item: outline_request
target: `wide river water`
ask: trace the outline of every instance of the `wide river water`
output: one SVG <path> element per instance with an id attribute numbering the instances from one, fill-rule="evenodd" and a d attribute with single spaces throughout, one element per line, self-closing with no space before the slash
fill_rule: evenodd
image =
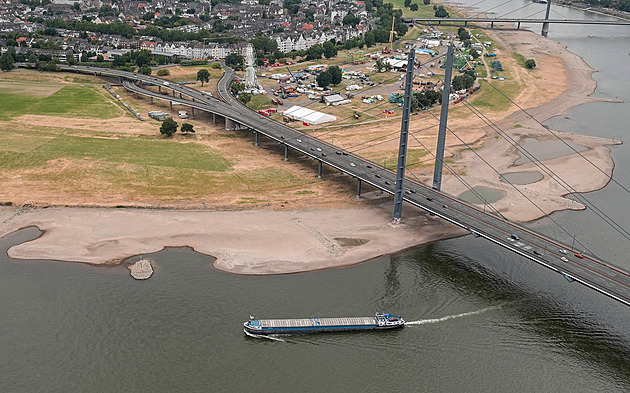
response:
<path id="1" fill-rule="evenodd" d="M 440 392 L 626 392 L 630 390 L 630 309 L 483 240 L 470 236 L 435 243 L 347 268 L 310 273 L 265 277 L 232 275 L 212 269 L 212 259 L 185 249 L 170 249 L 149 256 L 157 262 L 156 274 L 147 281 L 134 281 L 124 267 L 101 267 L 52 261 L 13 261 L 6 256 L 7 247 L 39 236 L 37 229 L 26 229 L 0 239 L 0 392 L 282 392 L 286 391 L 321 392 L 431 391 Z M 625 140 L 630 132 L 630 93 L 627 76 L 630 65 L 630 27 L 588 27 L 551 25 L 549 37 L 562 43 L 597 69 L 597 96 L 621 99 L 624 103 L 589 103 L 546 123 L 553 128 Z M 246 337 L 241 327 L 251 314 L 260 317 L 364 316 L 378 311 L 398 313 L 411 323 L 403 329 L 389 332 L 298 336 L 269 339 Z M 600 257 L 630 270 L 630 244 L 587 211 L 554 213 L 553 217 Z M 623 225 L 629 222 L 628 193 L 613 184 L 587 197 Z M 613 177 L 622 184 L 630 185 L 630 156 L 627 143 L 611 148 L 617 166 Z M 527 5 L 526 1 L 487 0 L 462 2 L 495 11 L 498 16 Z M 529 225 L 570 243 L 547 219 Z M 554 5 L 555 13 L 575 19 L 589 18 L 588 14 Z M 526 16 L 536 11 L 528 6 L 513 14 Z"/>

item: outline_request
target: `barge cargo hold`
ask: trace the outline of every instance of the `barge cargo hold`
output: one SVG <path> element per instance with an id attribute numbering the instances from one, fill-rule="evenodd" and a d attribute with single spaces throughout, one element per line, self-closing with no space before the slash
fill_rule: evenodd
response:
<path id="1" fill-rule="evenodd" d="M 382 314 L 378 313 L 372 317 L 356 317 L 322 318 L 284 319 L 254 319 L 253 317 L 248 321 L 244 323 L 244 328 L 246 333 L 267 335 L 272 334 L 298 334 L 328 332 L 339 332 L 373 330 L 385 330 L 398 328 L 404 326 L 405 322 L 401 317 L 389 314 Z"/>

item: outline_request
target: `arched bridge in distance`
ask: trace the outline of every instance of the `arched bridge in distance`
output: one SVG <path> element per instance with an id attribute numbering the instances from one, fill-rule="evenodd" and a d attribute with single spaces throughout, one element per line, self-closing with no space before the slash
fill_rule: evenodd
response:
<path id="1" fill-rule="evenodd" d="M 247 129 L 254 133 L 257 146 L 260 134 L 284 146 L 286 160 L 291 149 L 318 161 L 318 176 L 322 177 L 322 168 L 325 164 L 357 179 L 357 194 L 361 193 L 361 184 L 365 183 L 393 195 L 395 191 L 396 173 L 375 163 L 294 129 L 281 123 L 260 115 L 242 104 L 231 95 L 229 87 L 235 76 L 234 70 L 224 66 L 226 72 L 218 84 L 219 99 L 208 96 L 199 91 L 180 84 L 151 76 L 110 69 L 59 65 L 60 70 L 117 78 L 128 91 L 149 97 L 187 106 L 193 109 L 204 111 L 225 119 L 226 129 Z M 507 220 L 501 216 L 492 214 L 421 182 L 405 178 L 403 200 L 409 203 L 471 232 L 473 236 L 488 240 L 562 275 L 570 282 L 576 281 L 630 307 L 630 273 L 590 255 L 574 256 L 570 247 L 535 231 Z M 146 88 L 147 85 L 158 87 L 158 92 Z M 161 93 L 163 89 L 172 92 L 167 95 Z"/>

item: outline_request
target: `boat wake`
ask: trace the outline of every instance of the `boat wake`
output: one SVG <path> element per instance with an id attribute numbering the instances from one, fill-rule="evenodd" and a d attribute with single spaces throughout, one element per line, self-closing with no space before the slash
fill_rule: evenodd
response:
<path id="1" fill-rule="evenodd" d="M 502 308 L 502 304 L 497 306 L 493 306 L 485 308 L 480 310 L 474 311 L 453 315 L 443 317 L 434 319 L 427 319 L 415 321 L 406 322 L 405 325 L 418 325 L 438 323 L 453 319 L 474 315 L 485 313 L 485 312 Z"/>
<path id="2" fill-rule="evenodd" d="M 248 336 L 253 338 L 266 339 L 272 340 L 275 341 L 279 341 L 283 342 L 286 341 L 282 339 L 274 336 L 272 335 L 259 335 L 251 333 L 246 330 L 244 330 L 244 333 Z"/>

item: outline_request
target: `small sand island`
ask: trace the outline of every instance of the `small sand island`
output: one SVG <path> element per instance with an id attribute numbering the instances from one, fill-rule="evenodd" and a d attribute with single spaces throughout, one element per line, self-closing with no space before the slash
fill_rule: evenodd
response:
<path id="1" fill-rule="evenodd" d="M 138 121 L 101 89 L 95 77 L 79 76 L 79 83 L 93 84 L 92 118 L 69 114 L 65 117 L 26 113 L 0 121 L 2 127 L 16 133 L 14 139 L 47 147 L 34 154 L 24 142 L 11 154 L 22 157 L 20 167 L 3 166 L 1 177 L 0 202 L 13 205 L 0 207 L 0 237 L 34 224 L 44 232 L 40 238 L 9 248 L 8 256 L 18 259 L 52 259 L 104 265 L 119 264 L 133 256 L 157 252 L 166 247 L 189 246 L 198 252 L 216 257 L 215 268 L 241 274 L 283 274 L 346 266 L 429 242 L 463 235 L 467 232 L 410 206 L 403 207 L 403 225 L 391 226 L 391 200 L 377 191 L 356 200 L 353 180 L 330 169 L 321 180 L 316 178 L 316 163 L 295 155 L 285 163 L 275 143 L 254 147 L 250 136 L 226 132 L 220 125 L 212 125 L 212 117 L 201 113 L 189 121 L 199 130 L 195 135 L 180 135 L 169 141 L 157 135 L 158 123 Z M 485 115 L 518 141 L 553 139 L 541 122 L 598 98 L 590 97 L 596 86 L 590 66 L 566 48 L 533 32 L 510 30 L 483 30 L 498 45 L 504 67 L 511 69 L 509 82 L 521 88 L 513 99 L 537 120 L 505 103 Z M 564 209 L 583 209 L 582 205 L 563 197 L 568 193 L 546 176 L 534 174 L 521 195 L 502 181 L 502 174 L 536 172 L 532 163 L 515 164 L 521 155 L 514 148 L 491 132 L 481 120 L 470 115 L 462 106 L 453 105 L 449 117 L 449 127 L 461 131 L 462 140 L 493 163 L 499 175 L 474 157 L 472 151 L 455 138 L 447 137 L 447 158 L 472 187 L 483 187 L 500 192 L 494 205 L 506 218 L 520 223 L 540 218 L 541 212 L 527 202 L 523 195 L 535 198 L 546 213 Z M 581 193 L 605 187 L 609 178 L 588 165 L 575 153 L 547 159 L 545 163 Z M 77 76 L 59 73 L 44 74 L 22 70 L 1 74 L 0 88 L 14 89 L 32 85 L 42 97 L 75 85 Z M 400 118 L 351 126 L 333 134 L 335 146 L 351 146 L 400 129 Z M 614 166 L 608 146 L 619 142 L 554 130 L 563 139 L 583 147 L 582 154 L 610 175 Z M 139 112 L 168 108 L 168 104 L 152 103 L 116 87 L 115 92 Z M 368 159 L 392 165 L 399 142 L 395 141 L 369 151 Z M 414 117 L 411 128 L 429 149 L 435 149 L 437 132 L 422 132 L 427 124 Z M 147 279 L 154 269 L 146 258 L 130 266 L 132 276 Z M 457 196 L 468 190 L 453 176 L 445 176 L 442 190 Z M 173 67 L 171 80 L 192 80 L 197 68 Z M 85 143 L 85 151 L 64 155 L 43 155 L 55 146 L 75 146 L 78 152 Z M 432 159 L 426 154 L 426 165 L 419 166 L 417 177 L 430 183 Z M 510 52 L 536 60 L 536 70 L 526 70 Z M 216 81 L 222 72 L 211 70 Z M 48 77 L 44 83 L 30 83 Z"/>
<path id="2" fill-rule="evenodd" d="M 145 280 L 151 277 L 154 271 L 152 265 L 153 261 L 149 259 L 145 259 L 141 258 L 140 260 L 132 264 L 128 265 L 129 270 L 130 268 L 130 273 L 133 278 L 139 280 Z"/>

